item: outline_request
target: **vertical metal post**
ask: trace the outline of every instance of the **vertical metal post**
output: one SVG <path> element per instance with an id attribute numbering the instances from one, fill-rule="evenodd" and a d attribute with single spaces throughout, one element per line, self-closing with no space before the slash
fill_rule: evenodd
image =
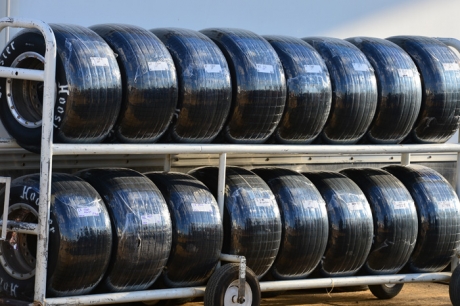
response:
<path id="1" fill-rule="evenodd" d="M 6 28 L 5 39 L 5 47 L 8 43 L 10 38 L 10 28 L 8 27 Z M 6 17 L 10 17 L 10 0 L 7 0 L 6 3 Z"/>
<path id="2" fill-rule="evenodd" d="M 401 156 L 401 165 L 406 166 L 410 164 L 410 153 L 402 153 Z"/>
<path id="3" fill-rule="evenodd" d="M 4 204 L 3 216 L 2 225 L 2 231 L 0 240 L 6 240 L 7 232 L 8 215 L 9 211 L 9 199 L 10 195 L 11 179 L 10 177 L 1 177 L 1 182 L 5 183 Z"/>
<path id="4" fill-rule="evenodd" d="M 224 203 L 225 187 L 226 165 L 226 158 L 227 154 L 222 152 L 219 156 L 219 163 L 218 184 L 218 188 L 217 190 L 218 194 L 218 198 L 217 200 L 220 212 L 221 218 L 223 221 L 224 211 Z"/>
<path id="5" fill-rule="evenodd" d="M 166 154 L 164 159 L 164 163 L 163 170 L 165 172 L 170 172 L 171 170 L 171 154 Z"/>

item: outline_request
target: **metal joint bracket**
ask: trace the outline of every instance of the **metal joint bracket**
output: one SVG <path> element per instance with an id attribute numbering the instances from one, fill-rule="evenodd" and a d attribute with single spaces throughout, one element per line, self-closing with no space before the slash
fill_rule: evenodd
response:
<path id="1" fill-rule="evenodd" d="M 2 223 L 2 232 L 0 238 L 1 242 L 2 241 L 6 240 L 8 223 L 9 203 L 10 194 L 11 178 L 12 177 L 0 177 L 0 183 L 4 183 L 5 185 L 4 201 L 4 205 Z"/>

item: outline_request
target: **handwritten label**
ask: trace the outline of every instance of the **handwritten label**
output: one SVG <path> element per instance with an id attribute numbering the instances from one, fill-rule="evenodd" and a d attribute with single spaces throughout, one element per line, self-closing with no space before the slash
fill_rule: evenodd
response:
<path id="1" fill-rule="evenodd" d="M 322 69 L 320 65 L 304 65 L 304 67 L 307 73 L 321 73 L 322 71 Z"/>
<path id="2" fill-rule="evenodd" d="M 260 64 L 256 64 L 256 68 L 258 72 L 265 73 L 274 73 L 274 67 L 271 65 Z"/>
<path id="3" fill-rule="evenodd" d="M 213 212 L 212 205 L 208 203 L 191 203 L 192 210 L 198 212 Z"/>
<path id="4" fill-rule="evenodd" d="M 396 209 L 408 209 L 410 206 L 411 202 L 409 201 L 394 201 L 393 204 L 393 208 Z"/>
<path id="5" fill-rule="evenodd" d="M 142 215 L 141 216 L 141 220 L 143 225 L 153 224 L 157 223 L 161 223 L 162 219 L 160 214 L 144 214 Z"/>
<path id="6" fill-rule="evenodd" d="M 398 75 L 401 77 L 413 77 L 414 75 L 413 70 L 409 69 L 398 69 Z"/>
<path id="7" fill-rule="evenodd" d="M 99 216 L 100 212 L 98 208 L 96 207 L 78 207 L 77 210 L 78 217 L 94 217 Z"/>
<path id="8" fill-rule="evenodd" d="M 353 67 L 355 71 L 369 71 L 369 68 L 367 64 L 363 63 L 352 63 Z"/>
<path id="9" fill-rule="evenodd" d="M 90 57 L 91 62 L 92 66 L 97 67 L 108 67 L 109 65 L 108 58 L 102 57 Z"/>
<path id="10" fill-rule="evenodd" d="M 160 61 L 156 61 L 158 62 L 148 62 L 149 71 L 161 71 L 168 70 L 168 64 L 166 62 Z"/>
<path id="11" fill-rule="evenodd" d="M 220 65 L 218 64 L 205 64 L 204 67 L 206 72 L 209 73 L 218 73 L 222 72 L 222 69 Z"/>
<path id="12" fill-rule="evenodd" d="M 460 70 L 459 64 L 454 62 L 455 63 L 444 63 L 442 64 L 444 68 L 445 71 L 456 71 Z"/>
<path id="13" fill-rule="evenodd" d="M 363 209 L 363 206 L 361 202 L 349 202 L 348 201 L 347 206 L 350 211 L 358 211 Z"/>

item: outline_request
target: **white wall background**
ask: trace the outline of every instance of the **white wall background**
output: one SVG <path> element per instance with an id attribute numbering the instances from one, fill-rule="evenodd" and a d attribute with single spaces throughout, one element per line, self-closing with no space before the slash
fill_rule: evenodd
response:
<path id="1" fill-rule="evenodd" d="M 159 27 L 181 27 L 198 30 L 210 27 L 231 27 L 248 29 L 260 34 L 280 34 L 301 37 L 322 35 L 343 38 L 354 36 L 364 36 L 385 37 L 404 34 L 460 38 L 459 16 L 460 12 L 460 1 L 456 0 L 250 0 L 133 0 L 126 1 L 107 0 L 11 0 L 11 16 L 19 16 L 40 19 L 49 23 L 69 23 L 87 26 L 102 23 L 124 23 L 137 25 L 149 29 Z M 6 0 L 0 0 L 0 17 L 6 16 Z M 0 47 L 4 46 L 4 37 L 0 36 Z M 0 137 L 5 132 L 0 130 Z"/>

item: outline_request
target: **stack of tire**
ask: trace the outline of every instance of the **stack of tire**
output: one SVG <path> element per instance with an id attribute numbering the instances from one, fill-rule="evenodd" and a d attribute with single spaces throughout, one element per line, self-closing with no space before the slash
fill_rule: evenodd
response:
<path id="1" fill-rule="evenodd" d="M 200 32 L 174 28 L 158 28 L 151 31 L 132 25 L 105 24 L 88 27 L 53 24 L 52 28 L 57 42 L 56 80 L 57 93 L 54 111 L 54 142 L 81 143 L 119 142 L 124 143 L 196 143 L 227 142 L 241 144 L 275 143 L 292 144 L 326 143 L 333 144 L 376 143 L 380 144 L 411 143 L 442 143 L 449 139 L 458 128 L 460 103 L 460 59 L 448 46 L 433 38 L 409 36 L 399 36 L 386 39 L 356 37 L 345 40 L 322 37 L 297 38 L 284 36 L 261 36 L 246 30 L 218 28 L 206 29 Z M 37 81 L 1 79 L 0 119 L 7 130 L 24 149 L 40 153 L 43 83 Z M 41 34 L 35 30 L 24 30 L 11 40 L 3 53 L 1 65 L 20 68 L 43 69 L 45 46 Z"/>

